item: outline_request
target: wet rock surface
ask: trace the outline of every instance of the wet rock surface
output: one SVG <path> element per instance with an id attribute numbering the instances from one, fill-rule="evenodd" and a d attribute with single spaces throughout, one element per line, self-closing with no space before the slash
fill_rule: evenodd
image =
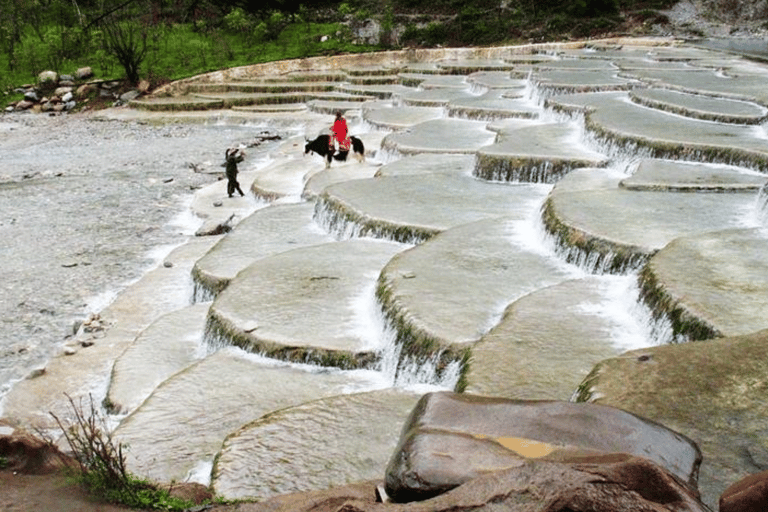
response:
<path id="1" fill-rule="evenodd" d="M 0 229 L 5 257 L 2 272 L 5 292 L 0 298 L 0 316 L 4 319 L 0 343 L 0 391 L 7 392 L 9 383 L 21 378 L 36 366 L 43 366 L 67 337 L 73 336 L 76 322 L 101 309 L 114 295 L 158 262 L 154 249 L 184 242 L 184 226 L 169 223 L 186 209 L 183 200 L 196 189 L 217 178 L 192 171 L 187 163 L 218 162 L 220 148 L 240 140 L 245 134 L 238 129 L 217 131 L 204 126 L 175 125 L 155 127 L 130 123 L 92 121 L 86 116 L 47 117 L 21 114 L 3 117 L 0 133 L 0 205 Z"/>
<path id="2" fill-rule="evenodd" d="M 257 496 L 268 498 L 276 495 L 314 489 L 321 489 L 363 479 L 379 479 L 397 443 L 400 430 L 421 394 L 404 390 L 387 389 L 376 391 L 351 394 L 313 401 L 294 407 L 287 408 L 245 425 L 226 439 L 213 470 L 212 485 L 218 495 L 234 498 Z M 317 456 L 317 447 L 322 447 L 323 456 Z"/>
<path id="3" fill-rule="evenodd" d="M 52 280 L 58 287 L 51 295 L 20 286 L 39 277 L 95 270 L 96 264 L 121 262 L 92 273 L 94 291 L 124 272 L 137 279 L 103 310 L 82 312 L 60 357 L 37 354 L 45 366 L 14 359 L 31 378 L 16 383 L 1 404 L 11 424 L 52 428 L 48 410 L 65 416 L 67 402 L 49 390 L 104 399 L 110 385 L 127 388 L 129 359 L 141 360 L 140 345 L 151 342 L 156 376 L 141 376 L 135 394 L 117 401 L 128 417 L 112 416 L 121 436 L 133 446 L 130 467 L 152 477 L 210 483 L 212 465 L 226 438 L 245 425 L 264 425 L 306 413 L 307 403 L 322 398 L 343 408 L 348 393 L 390 387 L 457 389 L 531 399 L 564 397 L 593 363 L 620 350 L 677 340 L 674 313 L 656 308 L 649 322 L 636 283 L 645 262 L 689 238 L 712 250 L 686 245 L 692 264 L 674 271 L 688 281 L 703 269 L 728 266 L 721 255 L 746 268 L 763 244 L 766 200 L 759 181 L 767 156 L 764 126 L 751 124 L 764 101 L 765 68 L 733 56 L 656 41 L 614 41 L 536 46 L 548 54 L 530 54 L 533 47 L 453 49 L 331 57 L 224 70 L 169 85 L 163 94 L 132 102 L 133 109 L 113 109 L 72 128 L 72 136 L 55 129 L 71 125 L 59 120 L 0 122 L 1 150 L 11 164 L 0 185 L 13 222 L 0 225 L 5 240 L 22 240 L 10 250 L 11 271 L 33 270 L 12 283 L 11 305 L 64 297 L 88 278 Z M 371 153 L 366 165 L 349 163 L 318 171 L 316 159 L 302 157 L 303 140 L 327 129 L 332 108 L 344 108 L 352 133 L 363 137 Z M 634 510 L 696 510 L 695 492 L 662 491 L 664 505 L 641 493 L 633 476 L 608 493 L 634 502 L 614 502 L 587 482 L 576 494 L 551 486 L 553 503 L 576 508 L 582 497 L 596 510 L 612 510 L 621 503 Z M 510 173 L 488 184 L 480 155 L 504 143 L 515 150 L 494 156 L 512 168 L 560 166 L 547 183 L 527 183 L 535 173 Z M 715 308 L 727 324 L 721 291 L 746 285 L 723 269 L 691 308 L 690 324 L 707 320 L 702 312 Z M 217 182 L 224 147 L 251 148 L 239 174 L 247 197 L 225 198 L 225 182 Z M 203 316 L 179 314 L 195 300 L 200 311 L 217 292 L 237 315 L 236 327 L 210 321 L 193 341 Z M 227 329 L 284 346 L 267 358 L 220 346 Z M 258 223 L 267 203 L 306 207 L 291 228 Z M 526 475 L 565 475 L 581 483 L 582 468 L 525 463 L 514 478 L 525 483 Z M 739 227 L 751 230 L 755 248 L 745 252 L 712 241 Z M 729 472 L 703 480 L 705 502 L 714 504 Z M 297 476 L 323 456 L 323 447 L 305 443 L 306 464 L 295 458 Z M 353 248 L 378 244 L 394 248 L 363 264 Z M 338 474 L 348 481 L 369 478 L 372 466 L 351 464 Z M 646 94 L 647 106 L 633 103 L 628 88 L 676 90 Z M 268 463 L 243 435 L 249 467 Z M 526 370 L 507 380 L 496 370 L 506 359 Z M 728 467 L 731 454 L 707 448 L 714 467 Z M 182 244 L 174 251 L 143 258 L 147 246 Z M 664 471 L 630 460 L 629 467 L 665 480 Z M 303 83 L 297 88 L 261 79 L 278 74 Z M 757 443 L 747 443 L 749 458 L 758 465 L 765 457 Z M 702 111 L 729 114 L 728 123 L 699 119 Z M 184 210 L 200 218 L 173 224 L 167 221 Z M 27 351 L 17 333 L 8 343 L 11 353 Z M 743 307 L 738 323 L 751 326 L 756 314 Z M 206 258 L 213 284 L 193 268 Z M 547 499 L 529 490 L 505 499 Z M 465 499 L 448 493 L 435 510 Z M 461 352 L 446 350 L 442 339 L 460 341 Z M 701 422 L 705 440 L 721 425 Z M 28 206 L 31 184 L 46 186 Z M 280 140 L 259 138 L 263 130 L 287 135 Z M 364 356 L 352 364 L 348 344 Z M 321 366 L 289 365 L 286 361 L 313 361 Z M 612 480 L 637 471 L 617 468 Z M 406 349 L 424 341 L 417 358 Z M 590 390 L 589 379 L 577 388 L 581 396 Z M 541 321 L 558 329 L 530 329 Z M 675 417 L 653 410 L 648 418 Z M 340 447 L 339 460 L 355 460 Z M 535 477 L 537 489 L 552 476 Z M 327 348 L 342 339 L 344 351 Z M 36 321 L 29 315 L 13 328 Z M 467 498 L 481 508 L 495 505 Z M 766 417 L 756 408 L 755 425 Z M 364 431 L 348 445 L 364 442 Z"/>
<path id="4" fill-rule="evenodd" d="M 768 328 L 763 312 L 768 310 L 768 286 L 764 255 L 768 245 L 764 231 L 760 229 L 726 230 L 689 237 L 680 237 L 672 241 L 651 258 L 642 272 L 643 294 L 647 302 L 660 314 L 665 314 L 672 318 L 675 334 L 697 339 L 747 334 Z"/>
<path id="5" fill-rule="evenodd" d="M 768 468 L 768 451 L 764 445 L 765 427 L 764 377 L 766 370 L 766 343 L 768 332 L 764 330 L 753 334 L 636 350 L 598 364 L 583 385 L 581 399 L 600 404 L 619 406 L 626 410 L 661 423 L 689 437 L 700 447 L 703 457 L 699 479 L 699 487 L 704 501 L 714 505 L 727 487 L 741 479 Z"/>
<path id="6" fill-rule="evenodd" d="M 386 488 L 388 496 L 399 502 L 421 501 L 443 493 L 485 473 L 521 465 L 522 459 L 535 459 L 574 462 L 614 454 L 630 454 L 648 459 L 663 467 L 692 488 L 696 487 L 701 454 L 694 443 L 676 432 L 618 409 L 554 401 L 518 401 L 473 395 L 442 392 L 424 395 L 415 407 L 403 428 L 401 437 L 386 470 Z"/>
<path id="7" fill-rule="evenodd" d="M 259 503 L 247 503 L 240 506 L 242 512 L 300 512 L 304 511 L 331 512 L 339 511 L 360 512 L 445 512 L 463 509 L 490 512 L 501 509 L 514 512 L 551 512 L 582 509 L 598 512 L 614 512 L 618 510 L 639 510 L 657 512 L 708 512 L 708 508 L 700 503 L 694 493 L 669 474 L 644 459 L 621 456 L 610 462 L 597 465 L 587 462 L 571 465 L 541 461 L 524 461 L 515 467 L 486 474 L 432 499 L 419 502 L 403 504 L 375 502 L 376 482 L 367 482 L 326 490 L 284 495 Z"/>

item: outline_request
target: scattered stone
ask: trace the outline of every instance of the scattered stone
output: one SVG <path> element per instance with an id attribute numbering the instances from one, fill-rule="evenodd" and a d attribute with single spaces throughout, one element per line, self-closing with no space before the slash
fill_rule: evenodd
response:
<path id="1" fill-rule="evenodd" d="M 38 79 L 41 84 L 50 83 L 56 83 L 58 80 L 58 74 L 54 71 L 43 71 L 38 75 Z"/>
<path id="2" fill-rule="evenodd" d="M 140 95 L 140 92 L 136 90 L 132 90 L 120 95 L 120 100 L 123 102 L 128 102 L 136 98 Z"/>
<path id="3" fill-rule="evenodd" d="M 173 263 L 169 261 L 165 261 L 163 264 L 164 267 L 167 268 L 171 268 L 173 267 Z"/>
<path id="4" fill-rule="evenodd" d="M 26 91 L 24 95 L 24 99 L 30 102 L 35 102 L 39 101 L 39 97 L 35 91 Z"/>
<path id="5" fill-rule="evenodd" d="M 90 84 L 83 84 L 76 89 L 75 95 L 80 98 L 86 96 L 91 93 L 97 90 L 97 89 L 94 85 Z"/>
<path id="6" fill-rule="evenodd" d="M 214 207 L 219 207 L 223 206 L 223 202 L 221 201 L 215 201 L 213 204 Z"/>
<path id="7" fill-rule="evenodd" d="M 374 481 L 323 490 L 283 495 L 254 504 L 244 503 L 241 510 L 245 512 L 287 511 L 296 512 L 453 512 L 462 510 L 520 512 L 553 512 L 576 511 L 614 512 L 621 511 L 667 512 L 709 512 L 708 508 L 697 499 L 695 491 L 682 484 L 672 475 L 647 460 L 625 454 L 618 454 L 596 464 L 590 461 L 568 464 L 537 460 L 519 461 L 516 465 L 496 471 L 487 472 L 449 492 L 418 504 L 378 503 Z"/>
<path id="8" fill-rule="evenodd" d="M 54 92 L 54 95 L 57 96 L 63 100 L 63 96 L 68 93 L 72 93 L 72 87 L 57 87 Z"/>
<path id="9" fill-rule="evenodd" d="M 94 75 L 91 67 L 83 67 L 78 69 L 75 73 L 75 77 L 80 80 L 91 78 Z"/>
<path id="10" fill-rule="evenodd" d="M 141 80 L 138 85 L 137 89 L 139 93 L 144 94 L 148 92 L 150 88 L 150 83 L 146 80 Z"/>
<path id="11" fill-rule="evenodd" d="M 41 367 L 43 368 L 38 368 L 34 369 L 27 375 L 27 379 L 32 379 L 37 378 L 45 374 L 46 370 L 45 367 Z"/>
<path id="12" fill-rule="evenodd" d="M 189 482 L 184 482 L 182 483 L 172 483 L 167 485 L 161 486 L 161 489 L 167 490 L 170 496 L 199 505 L 205 502 L 211 501 L 214 497 L 211 491 L 205 486 L 199 483 Z"/>

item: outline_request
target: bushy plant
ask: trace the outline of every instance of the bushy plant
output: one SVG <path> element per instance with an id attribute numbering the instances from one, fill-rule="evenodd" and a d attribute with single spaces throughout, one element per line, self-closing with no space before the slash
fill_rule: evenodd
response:
<path id="1" fill-rule="evenodd" d="M 249 17 L 241 7 L 234 7 L 223 19 L 224 28 L 232 32 L 236 32 L 245 33 L 250 31 L 252 27 L 252 22 Z"/>
<path id="2" fill-rule="evenodd" d="M 86 409 L 67 395 L 74 415 L 74 424 L 66 425 L 55 414 L 51 414 L 61 429 L 79 466 L 78 479 L 95 495 L 109 502 L 118 503 L 134 508 L 174 511 L 181 511 L 190 507 L 192 503 L 170 496 L 168 492 L 159 488 L 149 481 L 137 478 L 127 470 L 123 444 L 114 440 L 111 431 L 107 428 L 105 419 L 95 405 L 92 396 Z"/>

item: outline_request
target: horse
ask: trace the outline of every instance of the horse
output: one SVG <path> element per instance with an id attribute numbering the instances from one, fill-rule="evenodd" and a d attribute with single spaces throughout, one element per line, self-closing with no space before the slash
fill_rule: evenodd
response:
<path id="1" fill-rule="evenodd" d="M 332 159 L 339 161 L 346 161 L 349 151 L 340 151 L 336 152 L 334 148 L 329 146 L 330 135 L 323 134 L 311 141 L 307 140 L 304 153 L 306 155 L 311 151 L 323 157 L 326 161 L 326 167 L 330 167 Z M 363 162 L 365 157 L 364 155 L 365 151 L 363 142 L 355 136 L 351 136 L 352 148 L 354 154 L 359 162 Z"/>

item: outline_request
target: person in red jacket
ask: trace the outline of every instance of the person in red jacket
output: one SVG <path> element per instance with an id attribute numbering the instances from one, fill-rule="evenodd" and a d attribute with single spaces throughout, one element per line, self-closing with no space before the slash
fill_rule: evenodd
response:
<path id="1" fill-rule="evenodd" d="M 334 142 L 338 142 L 338 147 L 339 151 L 349 151 L 351 147 L 351 140 L 349 136 L 348 127 L 346 120 L 343 116 L 341 111 L 337 111 L 336 114 L 335 120 L 331 128 L 331 136 L 329 140 L 329 146 L 331 150 L 335 148 Z"/>

